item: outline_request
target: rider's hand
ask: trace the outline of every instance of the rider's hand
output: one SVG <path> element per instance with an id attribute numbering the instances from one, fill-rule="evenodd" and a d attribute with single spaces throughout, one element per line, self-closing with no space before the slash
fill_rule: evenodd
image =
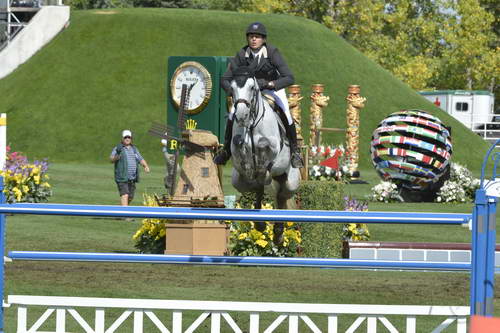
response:
<path id="1" fill-rule="evenodd" d="M 267 87 L 269 83 L 267 80 L 263 79 L 257 79 L 257 80 L 259 87 L 260 90 L 267 89 Z"/>
<path id="2" fill-rule="evenodd" d="M 119 155 L 122 151 L 123 146 L 120 142 L 116 147 L 116 154 L 117 154 Z"/>

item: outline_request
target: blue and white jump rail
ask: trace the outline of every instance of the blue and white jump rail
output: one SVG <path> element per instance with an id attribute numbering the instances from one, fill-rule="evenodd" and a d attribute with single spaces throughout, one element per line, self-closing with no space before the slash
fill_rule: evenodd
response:
<path id="1" fill-rule="evenodd" d="M 432 332 L 439 332 L 456 321 L 457 332 L 466 332 L 466 317 L 470 314 L 491 316 L 493 312 L 494 264 L 496 233 L 496 206 L 498 193 L 493 190 L 498 187 L 496 170 L 500 157 L 499 153 L 491 154 L 498 141 L 489 149 L 483 163 L 480 189 L 476 193 L 475 205 L 472 214 L 379 212 L 274 210 L 252 210 L 230 209 L 100 206 L 92 205 L 36 204 L 6 204 L 2 193 L 0 198 L 0 248 L 5 254 L 5 214 L 118 217 L 247 221 L 286 221 L 306 223 L 347 223 L 351 222 L 397 224 L 409 224 L 472 225 L 472 263 L 375 261 L 320 258 L 279 258 L 257 257 L 157 255 L 98 253 L 14 251 L 8 252 L 8 259 L 13 261 L 26 260 L 142 263 L 208 265 L 317 267 L 332 268 L 367 268 L 463 271 L 471 271 L 470 307 L 375 305 L 344 305 L 322 304 L 232 302 L 180 301 L 111 299 L 82 297 L 59 297 L 10 295 L 4 299 L 4 261 L 0 266 L 0 296 L 6 306 L 16 305 L 18 309 L 17 333 L 36 332 L 53 312 L 56 317 L 55 333 L 66 332 L 66 314 L 70 314 L 86 332 L 112 333 L 133 313 L 134 332 L 143 332 L 143 321 L 147 316 L 161 332 L 175 333 L 192 332 L 206 319 L 211 321 L 211 332 L 220 332 L 222 319 L 226 321 L 234 332 L 272 332 L 287 318 L 289 332 L 297 332 L 300 320 L 314 332 L 321 332 L 317 325 L 308 317 L 308 313 L 327 314 L 327 332 L 338 332 L 338 314 L 361 314 L 347 330 L 353 332 L 366 320 L 368 332 L 376 332 L 377 322 L 392 332 L 398 332 L 385 315 L 406 315 L 406 332 L 416 332 L 416 315 L 432 315 L 449 316 Z M 49 308 L 30 329 L 27 324 L 27 307 L 32 305 L 43 305 Z M 249 312 L 249 329 L 242 330 L 229 314 L 233 311 Z M 125 308 L 123 314 L 106 329 L 104 308 Z M 92 307 L 96 309 L 93 325 L 89 325 L 74 308 L 78 307 Z M 172 326 L 170 331 L 154 313 L 155 309 L 172 310 Z M 283 313 L 265 329 L 259 321 L 259 314 L 267 311 Z M 182 311 L 204 311 L 187 329 L 183 328 Z M 492 180 L 484 181 L 485 166 L 490 156 L 494 162 Z M 3 333 L 3 306 L 0 315 L 0 333 Z M 3 181 L 0 177 L 0 190 L 3 189 Z"/>

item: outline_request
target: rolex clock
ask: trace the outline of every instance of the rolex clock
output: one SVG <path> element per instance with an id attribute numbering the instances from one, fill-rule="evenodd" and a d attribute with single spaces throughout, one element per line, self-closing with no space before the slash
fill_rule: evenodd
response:
<path id="1" fill-rule="evenodd" d="M 226 95 L 220 84 L 220 79 L 222 75 L 226 70 L 228 62 L 227 57 L 215 56 L 170 56 L 168 60 L 167 87 L 167 124 L 173 128 L 177 128 L 178 111 L 181 98 L 182 85 L 186 84 L 191 88 L 186 109 L 186 120 L 193 119 L 197 124 L 197 129 L 209 130 L 219 138 L 219 142 L 223 143 L 224 133 L 227 113 L 226 106 Z M 178 135 L 181 133 L 173 133 Z"/>
<path id="2" fill-rule="evenodd" d="M 175 106 L 178 110 L 180 104 L 182 87 L 186 83 L 190 89 L 189 99 L 187 102 L 186 113 L 190 115 L 199 113 L 207 106 L 210 100 L 212 92 L 212 80 L 210 72 L 201 64 L 195 61 L 186 61 L 178 66 L 173 74 L 170 84 L 171 95 Z"/>

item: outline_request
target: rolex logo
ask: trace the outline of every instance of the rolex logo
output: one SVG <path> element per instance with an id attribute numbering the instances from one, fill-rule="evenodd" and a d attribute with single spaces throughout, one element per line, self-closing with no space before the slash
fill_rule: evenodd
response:
<path id="1" fill-rule="evenodd" d="M 186 129 L 191 130 L 192 130 L 196 129 L 197 123 L 196 121 L 192 119 L 188 119 L 187 121 L 186 119 L 185 126 L 186 124 Z"/>

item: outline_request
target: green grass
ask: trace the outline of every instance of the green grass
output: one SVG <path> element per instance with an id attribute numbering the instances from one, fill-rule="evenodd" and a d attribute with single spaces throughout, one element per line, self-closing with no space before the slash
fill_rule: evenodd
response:
<path id="1" fill-rule="evenodd" d="M 15 72 L 0 81 L 0 110 L 9 116 L 9 142 L 17 149 L 39 158 L 47 157 L 56 162 L 71 162 L 100 163 L 106 159 L 111 146 L 119 140 L 120 131 L 125 128 L 132 129 L 145 158 L 154 164 L 161 163 L 158 140 L 146 134 L 151 122 L 164 120 L 166 116 L 166 89 L 167 57 L 177 55 L 197 56 L 210 55 L 233 55 L 244 43 L 244 30 L 249 22 L 259 20 L 267 26 L 269 33 L 269 42 L 279 47 L 293 70 L 297 83 L 303 87 L 302 115 L 304 132 L 308 127 L 310 86 L 315 83 L 325 83 L 326 93 L 331 97 L 329 106 L 325 111 L 325 127 L 345 127 L 347 85 L 360 84 L 362 95 L 367 98 L 366 106 L 361 112 L 360 144 L 361 164 L 364 169 L 370 165 L 368 150 L 371 134 L 381 120 L 390 113 L 406 108 L 420 108 L 432 112 L 453 128 L 454 160 L 467 164 L 472 169 L 477 170 L 487 145 L 478 137 L 402 83 L 322 25 L 307 19 L 282 15 L 250 14 L 201 10 L 143 8 L 139 9 L 113 9 L 114 14 L 102 15 L 102 11 L 72 11 L 71 25 Z M 324 142 L 338 144 L 344 141 L 344 135 L 331 133 L 324 136 Z"/>
<path id="2" fill-rule="evenodd" d="M 6 294 L 140 298 L 245 301 L 321 303 L 340 304 L 403 304 L 426 305 L 468 305 L 469 275 L 462 273 L 400 272 L 353 270 L 245 267 L 218 267 L 174 265 L 67 263 L 41 262 L 14 262 L 6 265 Z M 141 221 L 129 222 L 107 218 L 32 216 L 7 216 L 7 250 L 88 251 L 124 253 L 136 252 L 131 238 Z M 52 203 L 118 204 L 118 196 L 113 179 L 112 164 L 65 164 L 55 163 L 50 166 L 49 172 L 54 191 Z M 457 227 L 408 226 L 372 226 L 373 240 L 408 241 L 469 241 L 467 228 Z M 468 212 L 471 205 L 448 205 L 428 204 L 422 205 L 398 204 L 370 205 L 370 210 L 381 210 L 448 211 Z M 144 175 L 138 187 L 138 194 L 135 204 L 140 204 L 140 194 L 146 191 L 162 192 L 163 167 L 153 165 L 151 174 Z M 15 332 L 16 314 L 14 308 L 7 308 L 6 313 L 6 332 Z M 422 318 L 419 327 L 419 332 L 427 332 L 443 318 L 426 319 Z M 496 283 L 495 314 L 500 316 L 500 284 Z M 362 185 L 348 185 L 347 190 L 362 197 L 366 191 L 358 190 Z M 353 317 L 343 316 L 341 330 L 345 332 L 347 323 L 353 321 Z M 224 188 L 229 188 L 229 168 L 225 167 Z M 188 313 L 184 316 L 192 322 L 199 313 Z M 371 182 L 370 170 L 361 170 L 363 176 Z M 72 325 L 67 328 L 72 332 L 82 332 Z M 131 332 L 130 324 L 118 332 Z M 200 332 L 209 332 L 209 326 L 203 326 Z M 110 316 L 119 316 L 118 311 L 110 311 Z M 402 320 L 394 320 L 400 327 L 404 327 Z M 144 332 L 154 332 L 151 326 L 147 326 Z M 271 320 L 271 316 L 264 316 L 265 320 Z M 327 327 L 324 321 L 320 328 Z"/>

